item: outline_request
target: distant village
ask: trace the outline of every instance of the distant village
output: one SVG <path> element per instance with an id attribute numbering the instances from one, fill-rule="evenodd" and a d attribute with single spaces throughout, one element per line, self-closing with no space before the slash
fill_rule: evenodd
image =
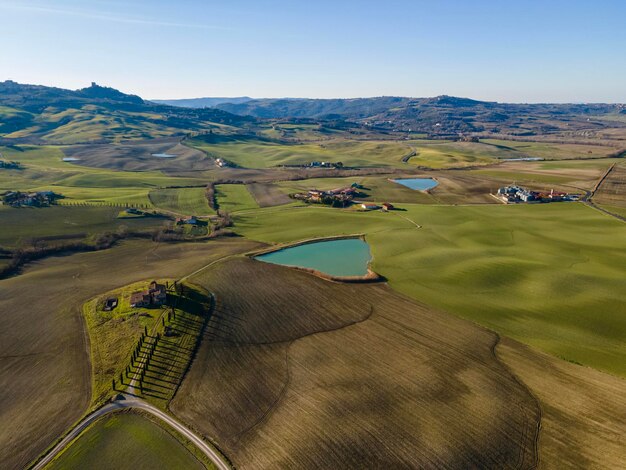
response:
<path id="1" fill-rule="evenodd" d="M 12 191 L 8 191 L 1 195 L 0 194 L 2 204 L 13 207 L 45 207 L 49 206 L 62 196 L 51 191 L 30 192 Z"/>
<path id="2" fill-rule="evenodd" d="M 549 192 L 542 192 L 534 191 L 518 186 L 513 185 L 499 188 L 496 195 L 495 195 L 498 199 L 507 204 L 522 203 L 544 203 L 566 201 L 575 201 L 579 199 L 581 195 L 575 194 L 571 194 L 552 190 Z"/>

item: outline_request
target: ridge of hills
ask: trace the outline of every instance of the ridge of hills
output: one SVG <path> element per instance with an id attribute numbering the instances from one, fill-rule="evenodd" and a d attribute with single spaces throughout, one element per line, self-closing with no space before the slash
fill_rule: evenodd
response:
<path id="1" fill-rule="evenodd" d="M 212 108 L 196 109 L 169 106 L 146 101 L 135 95 L 126 94 L 115 89 L 94 84 L 77 91 L 45 86 L 20 84 L 12 81 L 0 82 L 0 138 L 7 143 L 35 143 L 64 144 L 104 142 L 138 139 L 146 139 L 184 135 L 190 132 L 204 132 L 226 126 L 245 126 L 256 121 L 253 117 L 237 116 L 222 110 Z"/>
<path id="2" fill-rule="evenodd" d="M 616 127 L 626 127 L 626 104 L 578 103 L 565 104 L 543 103 L 530 104 L 518 103 L 500 103 L 443 95 L 429 98 L 418 98 L 387 96 L 367 98 L 335 99 L 281 98 L 257 99 L 234 102 L 215 102 L 214 107 L 234 114 L 265 119 L 304 119 L 343 120 L 382 130 L 425 133 L 435 136 L 455 135 L 473 133 L 505 134 L 515 136 L 541 135 L 568 132 L 579 133 L 578 138 L 586 132 Z M 178 102 L 179 106 L 195 106 L 205 102 L 191 99 Z"/>
<path id="3" fill-rule="evenodd" d="M 55 144 L 100 143 L 182 136 L 194 133 L 253 133 L 277 120 L 285 122 L 319 124 L 323 121 L 338 130 L 351 128 L 360 134 L 377 133 L 406 133 L 423 137 L 457 139 L 461 136 L 516 138 L 538 137 L 571 141 L 587 139 L 610 140 L 622 148 L 626 139 L 626 104 L 515 104 L 481 101 L 444 95 L 430 98 L 415 98 L 386 96 L 370 98 L 336 99 L 283 98 L 279 99 L 209 98 L 155 102 L 92 83 L 90 87 L 74 90 L 36 85 L 20 84 L 9 80 L 0 83 L 0 142 L 7 144 Z"/>

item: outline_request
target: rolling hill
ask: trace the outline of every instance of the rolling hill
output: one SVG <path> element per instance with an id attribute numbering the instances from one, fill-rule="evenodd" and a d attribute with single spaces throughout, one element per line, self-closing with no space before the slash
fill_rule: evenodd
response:
<path id="1" fill-rule="evenodd" d="M 500 134 L 516 136 L 558 135 L 562 138 L 583 138 L 594 137 L 603 130 L 617 128 L 622 131 L 617 133 L 624 139 L 626 106 L 621 104 L 515 104 L 481 101 L 444 95 L 431 98 L 383 97 L 348 99 L 255 99 L 242 102 L 216 102 L 211 106 L 235 114 L 270 119 L 290 119 L 347 120 L 372 128 L 396 131 L 426 133 L 433 136 L 440 136 L 464 134 Z M 197 106 L 207 99 L 194 99 L 172 103 L 182 106 Z"/>
<path id="2" fill-rule="evenodd" d="M 254 122 L 255 118 L 238 116 L 216 109 L 190 109 L 157 104 L 146 101 L 137 96 L 126 94 L 112 88 L 100 86 L 94 83 L 89 87 L 75 91 L 45 86 L 19 84 L 12 81 L 0 82 L 0 139 L 7 143 L 43 143 L 64 144 L 106 142 L 182 135 L 195 131 L 206 131 L 227 126 L 244 126 Z"/>
<path id="3" fill-rule="evenodd" d="M 223 103 L 242 104 L 253 99 L 249 97 L 205 97 L 203 98 L 180 99 L 160 100 L 152 100 L 152 102 L 159 104 L 191 108 L 201 108 L 214 107 Z"/>

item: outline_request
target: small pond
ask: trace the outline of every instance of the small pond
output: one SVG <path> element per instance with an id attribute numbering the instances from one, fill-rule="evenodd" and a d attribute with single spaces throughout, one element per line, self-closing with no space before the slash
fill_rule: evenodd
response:
<path id="1" fill-rule="evenodd" d="M 154 157 L 161 158 L 175 158 L 177 155 L 165 153 L 156 153 L 151 155 Z"/>
<path id="2" fill-rule="evenodd" d="M 81 159 L 77 157 L 64 157 L 62 160 L 65 162 L 73 162 L 80 161 Z"/>
<path id="3" fill-rule="evenodd" d="M 316 270 L 332 276 L 365 276 L 368 272 L 368 264 L 371 259 L 369 245 L 361 239 L 354 238 L 350 239 L 327 240 L 290 247 L 254 257 L 258 260 L 274 264 L 307 268 Z"/>
<path id="4" fill-rule="evenodd" d="M 408 178 L 404 179 L 399 179 L 391 180 L 396 183 L 400 184 L 411 189 L 416 190 L 424 191 L 432 188 L 438 185 L 437 181 L 431 178 Z"/>

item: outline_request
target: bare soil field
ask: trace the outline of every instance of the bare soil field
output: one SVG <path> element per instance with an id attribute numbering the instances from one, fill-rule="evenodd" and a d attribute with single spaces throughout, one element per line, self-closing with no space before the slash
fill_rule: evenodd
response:
<path id="1" fill-rule="evenodd" d="M 622 207 L 626 207 L 626 166 L 620 165 L 616 165 L 599 187 L 595 193 L 593 198 L 596 203 Z"/>
<path id="2" fill-rule="evenodd" d="M 81 312 L 81 305 L 94 295 L 143 279 L 181 276 L 201 267 L 214 260 L 233 253 L 252 249 L 259 245 L 238 238 L 204 243 L 157 244 L 146 241 L 128 241 L 114 248 L 98 252 L 52 257 L 28 267 L 22 275 L 0 281 L 0 313 L 3 326 L 0 331 L 0 421 L 8 425 L 0 426 L 0 453 L 3 457 L 3 468 L 11 469 L 22 468 L 35 458 L 84 413 L 90 400 L 91 374 L 88 348 Z"/>
<path id="3" fill-rule="evenodd" d="M 151 170 L 174 171 L 180 170 L 193 171 L 199 171 L 212 169 L 216 167 L 214 161 L 197 149 L 180 144 L 180 138 L 170 138 L 111 145 L 111 144 L 74 145 L 61 148 L 67 157 L 79 158 L 73 163 L 90 167 L 111 169 L 127 171 L 146 171 Z M 175 158 L 162 158 L 153 156 L 153 154 L 164 154 L 175 155 Z"/>
<path id="4" fill-rule="evenodd" d="M 194 364 L 170 406 L 173 412 L 218 443 L 238 468 L 510 468 L 533 468 L 536 456 L 535 449 L 539 410 L 537 402 L 493 354 L 497 336 L 468 322 L 431 310 L 396 294 L 384 285 L 349 285 L 325 281 L 305 273 L 244 258 L 234 258 L 215 265 L 190 280 L 213 291 L 218 302 Z"/>
<path id="5" fill-rule="evenodd" d="M 539 442 L 539 456 L 540 468 L 550 469 L 575 468 L 626 468 L 626 454 L 623 440 L 626 433 L 626 381 L 587 367 L 577 365 L 543 354 L 510 339 L 503 339 L 497 348 L 497 354 L 532 391 L 539 400 L 542 408 L 541 430 Z"/>
<path id="6" fill-rule="evenodd" d="M 290 203 L 292 201 L 285 192 L 281 191 L 279 187 L 270 183 L 253 183 L 248 185 L 248 189 L 260 207 L 268 207 L 281 205 Z"/>
<path id="7" fill-rule="evenodd" d="M 489 194 L 495 192 L 500 185 L 500 180 L 481 176 L 473 174 L 468 171 L 456 171 L 452 172 L 443 172 L 433 175 L 440 184 L 428 192 L 437 202 L 445 204 L 475 204 L 486 203 L 490 204 L 497 202 Z"/>

